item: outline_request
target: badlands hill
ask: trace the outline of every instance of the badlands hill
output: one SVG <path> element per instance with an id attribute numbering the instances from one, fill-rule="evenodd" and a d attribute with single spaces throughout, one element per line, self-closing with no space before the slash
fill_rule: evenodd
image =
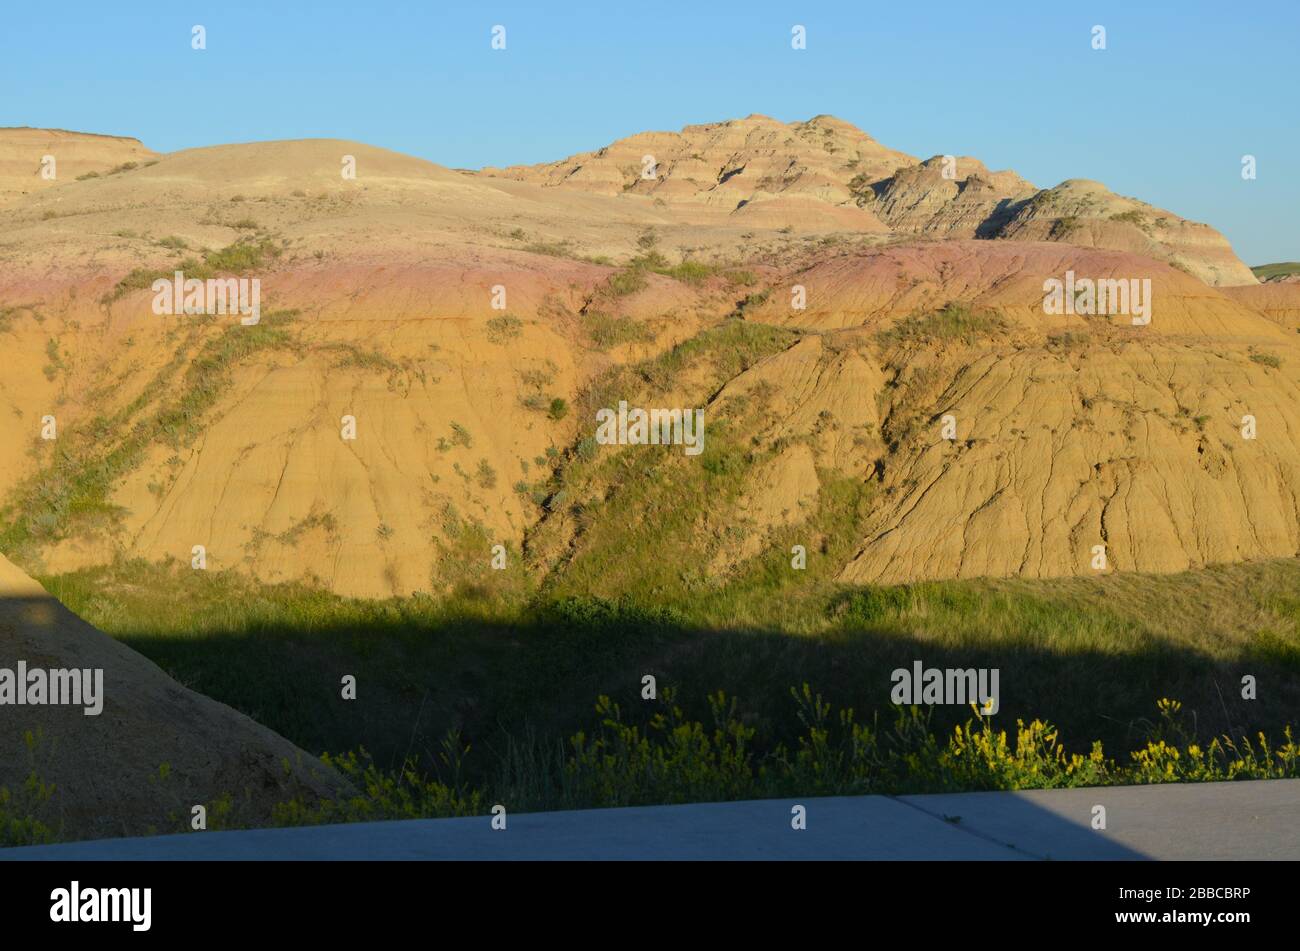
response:
<path id="1" fill-rule="evenodd" d="M 791 125 L 756 117 L 632 138 L 549 166 L 468 173 L 349 141 L 315 140 L 222 146 L 162 155 L 125 170 L 33 191 L 0 208 L 0 337 L 8 360 L 0 381 L 0 438 L 21 450 L 0 456 L 0 549 L 30 571 L 52 573 L 134 557 L 188 567 L 202 545 L 209 570 L 233 569 L 267 581 L 310 578 L 341 594 L 372 596 L 440 591 L 489 579 L 492 546 L 506 546 L 511 578 L 607 595 L 646 582 L 651 563 L 672 565 L 673 584 L 718 582 L 798 541 L 847 582 L 999 575 L 1050 577 L 1091 573 L 1096 545 L 1106 546 L 1106 570 L 1165 571 L 1300 550 L 1300 338 L 1295 331 L 1300 285 L 1259 285 L 1217 232 L 1080 180 L 1045 190 L 958 156 L 955 179 L 827 116 Z M 708 422 L 705 453 L 596 445 L 595 411 L 626 399 L 634 406 L 703 408 Z M 260 279 L 262 322 L 153 313 L 151 281 L 176 271 Z M 1078 275 L 1151 282 L 1152 318 L 1044 314 L 1043 282 Z M 0 131 L 0 151 L 29 162 L 39 147 Z M 655 179 L 640 178 L 644 155 L 655 156 Z M 356 439 L 342 439 L 343 417 L 355 418 Z M 1242 437 L 1244 416 L 1254 417 L 1258 438 Z"/>
<path id="2" fill-rule="evenodd" d="M 78 694 L 79 705 L 6 705 L 0 708 L 0 787 L 21 798 L 6 810 L 21 816 L 32 814 L 65 838 L 110 837 L 189 829 L 192 805 L 204 805 L 215 828 L 226 808 L 225 819 L 266 823 L 275 804 L 293 799 L 335 798 L 350 790 L 345 781 L 321 762 L 237 711 L 183 687 L 146 659 L 81 620 L 0 555 L 0 671 L 13 672 L 24 662 L 27 670 L 102 671 L 101 688 L 88 681 L 93 696 Z M 54 789 L 44 803 L 23 790 L 31 774 Z"/>
<path id="3" fill-rule="evenodd" d="M 964 156 L 935 156 L 923 162 L 885 147 L 850 124 L 826 115 L 791 125 L 754 114 L 742 120 L 686 127 L 679 133 L 642 133 L 597 150 L 540 166 L 485 169 L 483 173 L 554 187 L 578 189 L 608 195 L 642 195 L 696 217 L 704 212 L 771 225 L 825 230 L 833 221 L 858 230 L 941 237 L 1066 242 L 1077 245 L 1129 251 L 1169 262 L 1213 285 L 1255 284 L 1256 278 L 1217 231 L 1134 199 L 1114 195 L 1100 182 L 1072 180 L 1041 190 L 1011 171 L 990 172 L 978 159 Z"/>
<path id="4" fill-rule="evenodd" d="M 156 158 L 155 154 L 134 138 L 90 134 L 48 129 L 20 128 L 1 128 L 0 133 L 0 207 L 22 197 L 67 181 L 97 177 L 131 169 Z"/>

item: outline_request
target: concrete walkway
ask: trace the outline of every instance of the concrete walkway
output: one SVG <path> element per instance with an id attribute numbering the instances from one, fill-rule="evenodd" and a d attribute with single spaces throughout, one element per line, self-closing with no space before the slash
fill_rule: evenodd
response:
<path id="1" fill-rule="evenodd" d="M 1011 860 L 1072 859 L 1300 859 L 1300 780 L 892 797 L 876 796 L 757 801 L 508 815 L 506 831 L 492 830 L 490 817 L 369 823 L 300 828 L 197 833 L 0 850 L 0 860 L 367 859 L 407 860 L 614 859 L 873 859 Z M 790 827 L 795 803 L 806 807 L 807 829 L 798 832 Z M 1106 830 L 1092 829 L 1093 808 L 1105 807 Z"/>

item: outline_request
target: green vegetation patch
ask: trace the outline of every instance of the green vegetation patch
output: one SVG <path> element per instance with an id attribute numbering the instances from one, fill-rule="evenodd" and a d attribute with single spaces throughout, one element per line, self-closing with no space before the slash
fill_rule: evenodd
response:
<path id="1" fill-rule="evenodd" d="M 599 311 L 590 311 L 580 317 L 580 331 L 593 346 L 602 351 L 630 343 L 647 343 L 653 341 L 655 333 L 645 324 L 629 317 L 618 316 Z"/>
<path id="2" fill-rule="evenodd" d="M 223 274 L 238 275 L 266 268 L 283 253 L 268 237 L 257 240 L 244 238 L 222 249 L 203 252 L 202 259 L 187 258 L 175 265 L 164 268 L 138 268 L 131 271 L 115 285 L 114 289 L 103 297 L 102 303 L 111 304 L 131 291 L 150 288 L 157 279 L 173 279 L 175 271 L 182 271 L 187 279 L 206 280 Z"/>
<path id="3" fill-rule="evenodd" d="M 1007 322 L 994 311 L 973 309 L 967 305 L 959 303 L 949 303 L 939 310 L 921 314 L 913 314 L 891 327 L 879 332 L 876 336 L 877 341 L 887 348 L 905 344 L 936 340 L 970 343 L 1007 331 Z"/>
<path id="4" fill-rule="evenodd" d="M 110 499 L 119 480 L 138 466 L 152 445 L 162 444 L 178 447 L 190 444 L 202 431 L 206 414 L 227 389 L 232 368 L 255 353 L 270 349 L 292 348 L 295 343 L 286 328 L 297 312 L 282 311 L 266 314 L 257 326 L 232 325 L 198 343 L 192 354 L 183 346 L 136 400 L 111 417 L 96 417 L 79 431 L 61 433 L 51 458 L 37 473 L 15 488 L 0 513 L 0 550 L 13 558 L 35 545 L 56 542 L 78 529 L 89 529 L 121 515 Z M 159 393 L 174 394 L 154 406 L 151 414 L 137 419 Z M 170 380 L 184 366 L 179 384 Z"/>
<path id="5" fill-rule="evenodd" d="M 1270 281 L 1294 275 L 1300 275 L 1300 262 L 1281 262 L 1252 267 L 1251 270 L 1260 281 Z"/>

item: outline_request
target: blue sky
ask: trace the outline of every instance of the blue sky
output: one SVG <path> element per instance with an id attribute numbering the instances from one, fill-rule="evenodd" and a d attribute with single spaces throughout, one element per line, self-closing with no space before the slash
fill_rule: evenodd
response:
<path id="1" fill-rule="evenodd" d="M 0 125 L 32 125 L 137 136 L 158 151 L 230 142 L 319 136 L 360 140 L 457 167 L 539 162 L 594 148 L 634 132 L 763 113 L 787 121 L 828 113 L 852 122 L 889 146 L 923 157 L 945 153 L 976 155 L 994 169 L 1012 168 L 1042 187 L 1073 177 L 1089 178 L 1224 231 L 1247 264 L 1300 259 L 1300 80 L 1297 71 L 1300 1 L 1261 0 L 1235 5 L 1197 0 L 872 3 L 752 2 L 741 4 L 536 3 L 336 2 L 130 0 L 114 3 L 9 3 L 0 32 Z M 1258 180 L 1241 180 L 1242 155 L 1257 156 Z M 207 27 L 207 51 L 190 50 L 190 28 Z M 808 49 L 789 48 L 793 24 L 807 26 Z M 492 25 L 506 26 L 507 50 L 490 50 Z M 1091 28 L 1107 28 L 1107 50 L 1091 49 Z"/>

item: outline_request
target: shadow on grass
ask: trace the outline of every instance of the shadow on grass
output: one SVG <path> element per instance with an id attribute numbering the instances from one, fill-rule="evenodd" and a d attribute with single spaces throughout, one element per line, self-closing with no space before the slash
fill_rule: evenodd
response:
<path id="1" fill-rule="evenodd" d="M 1217 662 L 1186 649 L 1158 642 L 1128 654 L 1087 650 L 1061 654 L 1024 642 L 977 648 L 946 647 L 894 629 L 847 624 L 812 638 L 770 630 L 710 630 L 691 625 L 673 613 L 590 599 L 570 599 L 500 621 L 486 615 L 449 618 L 402 616 L 304 629 L 265 623 L 232 631 L 212 629 L 191 637 L 118 634 L 119 639 L 153 660 L 188 686 L 231 705 L 313 753 L 366 749 L 381 768 L 394 769 L 413 755 L 424 769 L 441 769 L 441 741 L 453 730 L 471 749 L 460 765 L 470 782 L 491 783 L 512 740 L 567 751 L 569 737 L 600 722 L 592 707 L 600 694 L 613 698 L 629 723 L 646 724 L 665 704 L 642 699 L 644 677 L 653 675 L 660 695 L 668 687 L 687 717 L 712 723 L 708 698 L 719 690 L 737 701 L 737 718 L 755 731 L 752 747 L 759 756 L 783 744 L 792 748 L 806 731 L 790 689 L 808 683 L 836 709 L 852 708 L 858 723 L 893 720 L 891 672 L 897 668 L 998 668 L 1001 706 L 992 723 L 1014 734 L 1016 721 L 1040 719 L 1057 726 L 1065 749 L 1086 755 L 1098 740 L 1117 760 L 1151 740 L 1203 742 L 1219 735 L 1280 738 L 1284 726 L 1300 722 L 1293 675 L 1284 664 Z M 972 717 L 968 706 L 935 706 L 928 723 L 941 738 Z M 1157 701 L 1167 696 L 1183 702 L 1178 737 L 1158 717 Z M 1256 677 L 1259 700 L 1242 700 L 1241 677 Z M 356 700 L 343 699 L 343 677 L 356 677 Z"/>

